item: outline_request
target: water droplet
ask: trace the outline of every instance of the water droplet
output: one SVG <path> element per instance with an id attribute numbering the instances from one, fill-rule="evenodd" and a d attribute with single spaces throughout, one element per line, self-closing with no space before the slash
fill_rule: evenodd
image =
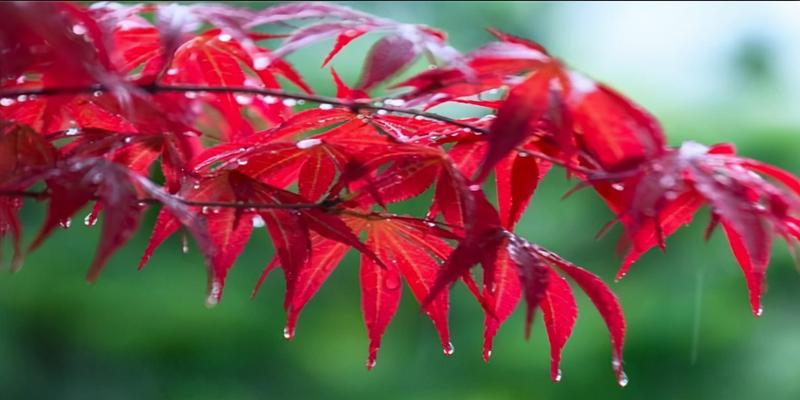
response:
<path id="1" fill-rule="evenodd" d="M 448 343 L 443 349 L 444 354 L 448 356 L 453 355 L 455 350 L 454 348 L 454 344 L 453 346 L 452 342 L 448 342 Z"/>
<path id="2" fill-rule="evenodd" d="M 80 24 L 73 25 L 72 32 L 76 35 L 82 35 L 86 34 L 87 30 L 86 27 Z"/>
<path id="3" fill-rule="evenodd" d="M 132 137 L 126 137 L 123 139 L 124 143 L 128 144 L 132 142 Z"/>
<path id="4" fill-rule="evenodd" d="M 98 220 L 94 217 L 93 213 L 90 213 L 86 215 L 84 219 L 84 223 L 85 225 L 90 227 L 95 225 L 97 221 Z"/>
<path id="5" fill-rule="evenodd" d="M 16 102 L 12 99 L 8 98 L 3 98 L 1 99 L 0 100 L 0 106 L 4 106 L 5 107 L 13 105 Z"/>
<path id="6" fill-rule="evenodd" d="M 763 314 L 763 308 L 761 307 L 760 306 L 756 312 L 756 316 L 760 316 L 759 317 Z"/>
<path id="7" fill-rule="evenodd" d="M 196 92 L 191 91 L 187 91 L 185 94 L 185 97 L 189 99 L 196 99 L 198 96 Z"/>
<path id="8" fill-rule="evenodd" d="M 246 159 L 238 159 L 237 162 L 238 165 L 243 166 L 248 164 L 248 160 Z"/>
<path id="9" fill-rule="evenodd" d="M 318 108 L 322 110 L 329 110 L 333 108 L 334 107 L 330 104 L 324 103 L 320 103 L 322 104 L 319 104 Z"/>
<path id="10" fill-rule="evenodd" d="M 666 176 L 662 176 L 659 180 L 659 183 L 662 187 L 667 188 L 673 187 L 674 186 L 676 182 L 674 177 L 668 175 L 664 175 Z"/>
<path id="11" fill-rule="evenodd" d="M 262 56 L 258 56 L 253 59 L 253 68 L 256 70 L 263 70 L 267 68 L 271 62 L 269 57 L 261 55 Z"/>
<path id="12" fill-rule="evenodd" d="M 368 370 L 372 370 L 376 365 L 376 359 L 372 358 L 371 358 L 367 360 L 366 365 L 366 366 Z"/>
<path id="13" fill-rule="evenodd" d="M 201 213 L 204 214 L 208 214 L 209 212 L 209 207 L 207 206 L 203 206 L 201 209 Z"/>
<path id="14" fill-rule="evenodd" d="M 307 139 L 301 140 L 296 143 L 296 147 L 299 149 L 307 149 L 315 146 L 321 143 L 321 140 L 316 138 L 311 138 Z"/>
<path id="15" fill-rule="evenodd" d="M 293 338 L 294 334 L 294 330 L 288 326 L 286 326 L 283 331 L 283 335 L 286 340 L 290 340 Z"/>
<path id="16" fill-rule="evenodd" d="M 228 34 L 223 33 L 218 36 L 218 40 L 222 42 L 228 42 L 232 40 L 232 36 Z"/>
<path id="17" fill-rule="evenodd" d="M 242 105 L 247 105 L 251 104 L 253 100 L 252 96 L 244 95 L 236 95 L 235 98 L 237 104 Z"/>
<path id="18" fill-rule="evenodd" d="M 288 107 L 292 107 L 296 105 L 297 105 L 297 101 L 294 99 L 285 99 L 282 101 L 283 105 L 284 105 Z"/>
<path id="19" fill-rule="evenodd" d="M 679 149 L 679 155 L 684 158 L 692 158 L 706 154 L 709 149 L 708 147 L 699 143 L 692 141 L 687 141 L 682 144 Z"/>
<path id="20" fill-rule="evenodd" d="M 473 185 L 469 185 L 468 188 L 469 190 L 474 192 L 477 191 L 481 190 L 481 185 L 477 184 L 471 184 Z"/>
<path id="21" fill-rule="evenodd" d="M 72 219 L 68 218 L 60 221 L 59 224 L 61 228 L 66 229 L 70 228 L 71 224 L 71 220 Z"/>
<path id="22" fill-rule="evenodd" d="M 560 382 L 562 379 L 562 372 L 560 368 L 559 368 L 556 373 L 556 374 L 553 378 L 554 381 L 556 382 Z"/>
<path id="23" fill-rule="evenodd" d="M 265 103 L 270 104 L 275 104 L 279 101 L 278 100 L 276 97 L 272 96 L 265 96 L 263 100 L 264 100 Z"/>
<path id="24" fill-rule="evenodd" d="M 18 102 L 24 102 L 28 100 L 28 96 L 23 94 L 18 96 L 17 99 Z"/>
<path id="25" fill-rule="evenodd" d="M 401 99 L 386 99 L 385 102 L 386 105 L 393 106 L 402 106 L 406 104 L 405 100 Z"/>
<path id="26" fill-rule="evenodd" d="M 624 372 L 621 372 L 618 378 L 618 382 L 619 386 L 624 387 L 629 383 L 629 380 L 627 376 Z"/>
<path id="27" fill-rule="evenodd" d="M 169 68 L 166 72 L 167 75 L 172 76 L 177 75 L 178 73 L 178 69 L 176 68 Z"/>
<path id="28" fill-rule="evenodd" d="M 387 290 L 396 290 L 400 287 L 401 283 L 399 277 L 392 275 L 384 278 L 384 285 Z"/>
<path id="29" fill-rule="evenodd" d="M 252 217 L 252 223 L 254 228 L 261 228 L 265 226 L 265 222 L 261 216 L 260 215 L 256 215 Z"/>
<path id="30" fill-rule="evenodd" d="M 619 183 L 616 183 L 611 185 L 612 189 L 617 190 L 615 191 L 620 191 L 624 190 L 624 185 Z"/>
<path id="31" fill-rule="evenodd" d="M 188 240 L 186 236 L 187 235 L 182 235 L 181 240 L 181 250 L 183 254 L 187 254 L 189 251 L 189 247 Z"/>
<path id="32" fill-rule="evenodd" d="M 388 114 L 388 111 L 383 109 L 381 109 L 377 111 L 377 114 L 380 115 L 384 115 Z"/>

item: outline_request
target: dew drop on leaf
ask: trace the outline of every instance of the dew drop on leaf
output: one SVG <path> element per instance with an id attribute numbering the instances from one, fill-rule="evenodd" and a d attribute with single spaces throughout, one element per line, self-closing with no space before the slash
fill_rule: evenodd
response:
<path id="1" fill-rule="evenodd" d="M 269 57 L 265 56 L 261 56 L 255 57 L 253 60 L 253 68 L 256 70 L 262 70 L 266 69 L 269 65 L 270 61 Z"/>
<path id="2" fill-rule="evenodd" d="M 76 35 L 82 35 L 86 34 L 87 30 L 86 27 L 80 24 L 77 24 L 72 27 L 72 32 Z"/>
<path id="3" fill-rule="evenodd" d="M 307 149 L 315 146 L 321 143 L 321 140 L 316 138 L 311 138 L 307 139 L 301 140 L 296 143 L 296 147 L 299 149 Z"/>
<path id="4" fill-rule="evenodd" d="M 265 222 L 261 216 L 260 215 L 256 215 L 252 217 L 252 224 L 254 228 L 261 228 L 265 226 Z"/>
<path id="5" fill-rule="evenodd" d="M 399 277 L 395 276 L 387 276 L 384 280 L 384 286 L 385 286 L 387 290 L 396 290 L 401 287 L 401 283 Z"/>

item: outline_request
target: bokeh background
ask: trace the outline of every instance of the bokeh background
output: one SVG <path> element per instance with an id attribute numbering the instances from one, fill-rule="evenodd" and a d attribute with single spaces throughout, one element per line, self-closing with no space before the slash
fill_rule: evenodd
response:
<path id="1" fill-rule="evenodd" d="M 548 379 L 549 350 L 541 320 L 536 322 L 531 342 L 523 341 L 522 313 L 515 314 L 498 335 L 493 360 L 487 365 L 481 360 L 482 320 L 480 308 L 461 286 L 454 289 L 451 321 L 456 351 L 450 358 L 443 355 L 431 326 L 407 291 L 398 315 L 386 334 L 376 370 L 365 370 L 367 340 L 360 313 L 356 255 L 351 254 L 305 309 L 293 342 L 283 340 L 282 278 L 273 274 L 256 300 L 249 300 L 249 292 L 272 251 L 265 233 L 258 232 L 230 275 L 223 302 L 211 311 L 203 306 L 205 279 L 203 262 L 196 248 L 184 255 L 176 238 L 163 245 L 144 272 L 135 271 L 155 214 L 151 211 L 143 230 L 115 256 L 95 286 L 83 281 L 100 230 L 78 223 L 57 233 L 29 258 L 19 274 L 0 273 L 0 399 L 264 399 L 325 398 L 336 399 L 565 399 L 584 398 L 635 399 L 800 399 L 800 279 L 783 243 L 776 245 L 768 279 L 764 316 L 757 319 L 750 314 L 744 280 L 721 235 L 702 242 L 705 214 L 669 240 L 666 255 L 654 250 L 642 258 L 623 281 L 612 285 L 625 309 L 629 325 L 625 364 L 631 383 L 623 389 L 617 386 L 610 368 L 610 346 L 602 320 L 583 294 L 578 293 L 580 313 L 573 335 L 564 352 L 562 383 L 554 384 Z M 353 2 L 345 4 L 386 17 L 444 28 L 457 48 L 467 51 L 491 39 L 483 28 L 494 27 L 537 40 L 575 68 L 628 94 L 661 118 L 673 145 L 691 139 L 706 143 L 734 141 L 742 153 L 800 173 L 800 5 L 787 3 L 694 4 L 475 2 Z M 611 281 L 620 259 L 613 253 L 615 232 L 600 242 L 592 238 L 611 215 L 588 190 L 561 202 L 559 198 L 571 185 L 558 170 L 547 178 L 519 228 L 520 233 Z M 331 92 L 328 73 L 317 68 L 329 42 L 297 53 L 291 58 L 323 94 Z M 343 77 L 355 81 L 369 38 L 345 50 L 334 64 Z M 41 205 L 25 208 L 24 223 L 30 239 L 44 216 Z M 407 209 L 420 212 L 425 205 L 419 201 Z M 250 7 L 264 7 L 267 3 L 242 3 Z"/>

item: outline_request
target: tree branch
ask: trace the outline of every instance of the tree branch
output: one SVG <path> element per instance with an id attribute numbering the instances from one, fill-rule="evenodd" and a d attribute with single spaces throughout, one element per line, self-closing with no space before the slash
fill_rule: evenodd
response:
<path id="1" fill-rule="evenodd" d="M 489 130 L 439 114 L 383 104 L 382 102 L 375 102 L 344 100 L 334 97 L 287 92 L 282 90 L 251 87 L 184 85 L 167 85 L 156 83 L 147 85 L 140 85 L 135 87 L 150 93 L 173 92 L 241 93 L 310 102 L 348 108 L 355 112 L 359 110 L 382 111 L 424 118 L 460 127 L 481 135 L 488 134 Z M 101 85 L 91 85 L 78 87 L 48 87 L 0 92 L 0 98 L 16 98 L 20 96 L 40 96 L 67 94 L 92 93 L 99 91 L 108 91 L 109 89 Z M 589 175 L 602 175 L 601 180 L 611 180 L 618 179 L 615 174 L 605 175 L 604 171 L 568 164 L 558 159 L 539 152 L 531 151 L 518 147 L 514 149 L 525 155 L 541 159 L 570 170 Z"/>
<path id="2" fill-rule="evenodd" d="M 467 129 L 477 133 L 484 134 L 488 133 L 487 129 L 476 127 L 470 124 L 448 117 L 439 114 L 393 106 L 373 102 L 345 100 L 333 97 L 288 92 L 281 90 L 242 86 L 165 85 L 156 83 L 148 85 L 139 85 L 135 87 L 150 93 L 174 92 L 241 93 L 304 101 L 335 106 L 345 107 L 356 111 L 360 110 L 383 111 L 425 118 L 445 123 Z M 102 85 L 89 85 L 91 86 L 67 87 L 48 87 L 33 89 L 16 90 L 0 92 L 0 98 L 16 98 L 20 96 L 40 96 L 102 92 L 111 90 Z"/>
<path id="3" fill-rule="evenodd" d="M 197 201 L 185 199 L 175 196 L 173 198 L 184 204 L 189 206 L 233 208 L 244 209 L 308 209 L 313 208 L 328 209 L 335 205 L 335 202 L 327 201 L 316 203 L 257 203 L 235 202 Z M 28 191 L 6 190 L 0 190 L 0 196 L 33 198 L 39 200 L 45 199 L 50 197 L 49 191 Z M 162 202 L 154 198 L 139 198 L 138 202 L 149 204 L 161 204 Z"/>

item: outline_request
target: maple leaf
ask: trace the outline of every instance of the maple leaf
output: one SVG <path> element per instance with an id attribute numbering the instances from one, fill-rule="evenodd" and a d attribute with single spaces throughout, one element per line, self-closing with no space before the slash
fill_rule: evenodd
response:
<path id="1" fill-rule="evenodd" d="M 785 239 L 791 247 L 796 243 L 796 216 L 800 210 L 800 187 L 798 179 L 786 171 L 736 155 L 731 145 L 720 145 L 709 148 L 694 142 L 686 142 L 678 149 L 672 150 L 642 166 L 640 172 L 626 181 L 612 185 L 598 185 L 598 190 L 612 209 L 617 213 L 625 228 L 631 246 L 617 277 L 623 276 L 640 255 L 657 245 L 663 248 L 665 238 L 671 235 L 681 226 L 689 223 L 703 204 L 710 204 L 713 217 L 707 236 L 718 222 L 722 223 L 734 254 L 744 273 L 750 293 L 750 302 L 753 313 L 758 316 L 762 313 L 761 299 L 764 278 L 771 252 L 772 237 L 776 233 Z M 774 185 L 758 174 L 777 180 L 784 188 Z"/>

